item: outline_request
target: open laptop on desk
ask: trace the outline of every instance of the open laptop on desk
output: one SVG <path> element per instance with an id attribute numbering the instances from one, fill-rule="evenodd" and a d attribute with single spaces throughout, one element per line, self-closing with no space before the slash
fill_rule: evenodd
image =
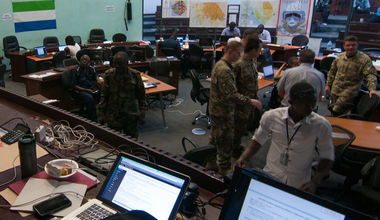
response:
<path id="1" fill-rule="evenodd" d="M 44 58 L 49 57 L 52 55 L 48 55 L 46 48 L 47 47 L 42 46 L 40 47 L 38 47 L 34 48 L 35 54 L 35 56 L 39 58 Z"/>
<path id="2" fill-rule="evenodd" d="M 273 65 L 268 65 L 263 67 L 264 78 L 267 79 L 274 79 L 274 72 Z"/>
<path id="3" fill-rule="evenodd" d="M 120 153 L 114 163 L 96 198 L 88 202 L 64 218 L 66 220 L 81 219 L 82 216 L 86 216 L 93 211 L 94 207 L 104 209 L 105 215 L 100 215 L 99 219 L 104 218 L 105 216 L 114 214 L 118 212 L 122 212 L 136 210 L 142 210 L 148 213 L 157 219 L 174 219 L 183 197 L 190 181 L 189 177 L 166 168 L 135 157 L 128 154 Z"/>
<path id="4" fill-rule="evenodd" d="M 219 219 L 244 219 L 257 220 L 268 219 L 277 220 L 289 219 L 296 220 L 307 219 L 336 220 L 353 219 L 357 220 L 376 219 L 364 214 L 316 196 L 286 185 L 265 176 L 261 172 L 250 171 L 237 167 L 235 170 L 230 188 Z"/>

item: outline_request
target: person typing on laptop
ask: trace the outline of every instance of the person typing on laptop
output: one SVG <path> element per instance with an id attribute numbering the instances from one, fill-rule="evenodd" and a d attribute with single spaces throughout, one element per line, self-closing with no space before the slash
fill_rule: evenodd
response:
<path id="1" fill-rule="evenodd" d="M 324 178 L 329 174 L 334 158 L 334 148 L 332 140 L 332 129 L 330 123 L 323 117 L 313 112 L 317 97 L 315 90 L 311 85 L 305 82 L 300 82 L 293 85 L 290 91 L 290 107 L 284 107 L 271 110 L 264 113 L 260 122 L 260 126 L 256 131 L 241 157 L 235 162 L 235 166 L 245 167 L 252 156 L 254 156 L 270 136 L 271 142 L 263 171 L 288 185 L 313 193 Z M 312 177 L 311 172 L 312 164 L 317 146 L 319 154 L 319 161 L 316 173 Z"/>

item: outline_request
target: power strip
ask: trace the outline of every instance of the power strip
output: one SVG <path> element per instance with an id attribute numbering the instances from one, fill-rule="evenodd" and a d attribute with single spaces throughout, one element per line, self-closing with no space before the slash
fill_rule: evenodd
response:
<path id="1" fill-rule="evenodd" d="M 80 156 L 76 158 L 75 161 L 95 171 L 103 175 L 107 176 L 109 169 L 107 169 L 104 167 L 100 166 L 94 162 L 91 161 L 86 158 Z"/>

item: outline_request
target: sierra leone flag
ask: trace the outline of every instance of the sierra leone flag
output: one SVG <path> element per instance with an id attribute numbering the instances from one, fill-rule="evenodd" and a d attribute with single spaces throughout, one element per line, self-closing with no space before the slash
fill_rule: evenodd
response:
<path id="1" fill-rule="evenodd" d="M 15 27 L 15 32 L 20 32 L 40 30 L 51 29 L 56 29 L 56 23 L 55 0 L 12 0 L 13 15 L 14 19 Z"/>

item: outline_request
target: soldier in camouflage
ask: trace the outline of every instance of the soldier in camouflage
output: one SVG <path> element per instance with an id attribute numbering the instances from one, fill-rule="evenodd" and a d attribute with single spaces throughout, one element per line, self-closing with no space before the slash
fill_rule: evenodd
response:
<path id="1" fill-rule="evenodd" d="M 104 85 L 102 91 L 101 101 L 97 107 L 98 109 L 98 119 L 100 123 L 106 123 L 109 127 L 119 131 L 122 131 L 126 134 L 137 139 L 138 135 L 137 123 L 140 122 L 142 125 L 145 121 L 145 113 L 147 109 L 145 94 L 145 89 L 139 72 L 128 67 L 128 55 L 124 52 L 118 52 L 113 59 L 114 68 L 107 70 L 105 74 Z"/>
<path id="2" fill-rule="evenodd" d="M 370 97 L 375 94 L 376 96 L 376 70 L 372 64 L 371 60 L 367 55 L 360 51 L 358 51 L 358 39 L 354 36 L 347 36 L 344 41 L 344 46 L 345 52 L 339 54 L 332 64 L 332 65 L 328 74 L 326 85 L 326 94 L 331 94 L 332 102 L 335 103 L 352 103 L 350 104 L 337 104 L 333 106 L 333 113 L 337 115 L 347 112 L 347 111 L 354 106 L 352 104 L 360 89 L 364 77 L 366 79 Z"/>
<path id="3" fill-rule="evenodd" d="M 244 48 L 244 53 L 242 57 L 233 65 L 236 76 L 236 85 L 238 93 L 239 93 L 252 99 L 256 99 L 259 104 L 261 110 L 261 102 L 257 100 L 258 98 L 258 82 L 257 59 L 261 52 L 262 46 L 261 41 L 257 38 L 249 38 L 246 42 Z M 241 144 L 241 138 L 247 130 L 250 116 L 253 115 L 254 107 L 250 105 L 244 105 L 237 103 L 235 111 L 235 124 L 234 131 L 233 157 L 239 158 L 241 153 L 244 149 L 240 146 Z"/>
<path id="4" fill-rule="evenodd" d="M 233 68 L 231 64 L 237 61 L 240 57 L 243 48 L 240 42 L 233 41 L 226 46 L 224 56 L 217 62 L 212 71 L 211 76 L 211 81 L 209 105 L 209 111 L 211 119 L 211 123 L 210 144 L 216 146 L 217 150 L 217 163 L 220 174 L 227 175 L 231 170 L 231 158 L 233 149 L 234 127 L 234 122 L 235 104 L 238 103 L 244 105 L 260 106 L 256 99 L 251 99 L 247 96 L 238 93 L 236 86 L 235 76 L 233 72 Z"/>

